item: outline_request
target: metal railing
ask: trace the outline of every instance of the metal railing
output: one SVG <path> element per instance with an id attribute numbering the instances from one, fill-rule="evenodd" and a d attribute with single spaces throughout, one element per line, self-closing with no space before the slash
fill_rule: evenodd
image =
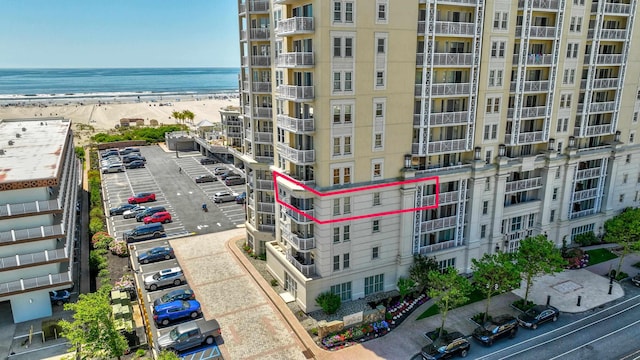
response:
<path id="1" fill-rule="evenodd" d="M 542 177 L 535 177 L 537 178 L 526 179 L 506 182 L 505 187 L 505 193 L 510 193 L 540 188 L 542 187 Z"/>
<path id="2" fill-rule="evenodd" d="M 296 34 L 301 33 L 310 33 L 314 31 L 314 21 L 313 17 L 294 17 L 278 21 L 275 31 L 276 36 L 284 36 Z"/>
<path id="3" fill-rule="evenodd" d="M 421 232 L 433 231 L 441 229 L 455 227 L 457 224 L 457 217 L 455 216 L 448 217 L 437 219 L 425 221 L 421 222 Z"/>
<path id="4" fill-rule="evenodd" d="M 438 205 L 442 204 L 446 204 L 457 203 L 459 200 L 459 195 L 460 197 L 459 191 L 449 191 L 451 192 L 438 193 Z M 436 205 L 435 194 L 427 195 L 422 197 L 422 206 Z"/>
<path id="5" fill-rule="evenodd" d="M 433 56 L 433 65 L 460 66 L 471 66 L 473 63 L 473 53 L 434 53 Z M 420 53 L 416 55 L 416 62 L 417 66 L 423 66 L 427 60 L 427 64 L 429 59 L 425 60 L 424 54 Z"/>
<path id="6" fill-rule="evenodd" d="M 571 212 L 570 214 L 570 218 L 573 219 L 585 216 L 591 215 L 596 213 L 596 209 L 594 208 L 590 209 L 589 209 L 576 212 Z"/>
<path id="7" fill-rule="evenodd" d="M 282 53 L 277 56 L 276 66 L 281 67 L 289 67 L 314 66 L 314 52 L 290 52 L 288 53 Z"/>
<path id="8" fill-rule="evenodd" d="M 584 136 L 595 136 L 599 135 L 610 134 L 611 132 L 611 124 L 605 124 L 603 125 L 588 125 L 586 128 Z M 580 127 L 576 127 L 575 129 L 574 127 L 574 136 L 580 136 Z"/>
<path id="9" fill-rule="evenodd" d="M 309 215 L 307 216 L 313 217 L 314 212 L 313 209 L 309 210 L 302 210 L 296 209 L 299 211 L 293 211 L 295 210 L 289 208 L 285 208 L 287 216 L 288 216 L 292 219 L 298 223 L 305 224 L 314 221 L 310 219 L 303 215 L 304 214 Z"/>
<path id="10" fill-rule="evenodd" d="M 279 154 L 288 160 L 298 164 L 312 163 L 315 162 L 315 150 L 301 150 L 295 149 L 287 145 L 288 144 L 278 143 L 277 148 Z"/>
<path id="11" fill-rule="evenodd" d="M 522 132 L 518 134 L 518 142 L 519 144 L 528 143 L 539 142 L 544 141 L 544 132 L 542 131 L 536 131 L 532 132 Z M 512 134 L 505 134 L 505 141 L 506 143 L 510 143 L 512 138 Z"/>
<path id="12" fill-rule="evenodd" d="M 277 125 L 281 128 L 288 131 L 296 133 L 308 132 L 312 132 L 315 130 L 314 119 L 312 118 L 299 119 L 283 114 L 278 114 L 276 117 Z"/>
<path id="13" fill-rule="evenodd" d="M 526 65 L 548 65 L 552 64 L 553 60 L 553 54 L 528 54 L 526 58 Z M 516 65 L 520 63 L 519 55 L 513 55 L 513 65 Z"/>
<path id="14" fill-rule="evenodd" d="M 303 264 L 290 254 L 286 254 L 286 259 L 300 272 L 307 277 L 309 277 L 315 274 L 315 264 Z"/>
<path id="15" fill-rule="evenodd" d="M 558 10 L 559 8 L 559 1 L 557 0 L 531 0 L 528 5 L 532 8 L 539 9 Z M 519 0 L 518 3 L 518 7 L 523 9 L 525 1 L 523 0 Z"/>
<path id="16" fill-rule="evenodd" d="M 419 247 L 419 252 L 421 255 L 425 255 L 434 252 L 442 250 L 448 249 L 459 246 L 464 245 L 464 242 L 459 242 L 461 243 L 457 244 L 456 240 L 449 240 L 451 241 L 440 242 L 435 244 L 424 246 Z"/>
<path id="17" fill-rule="evenodd" d="M 50 287 L 63 284 L 69 284 L 73 283 L 71 270 L 63 273 L 53 274 L 23 279 L 2 283 L 0 283 L 0 295 L 26 291 L 37 288 Z"/>
<path id="18" fill-rule="evenodd" d="M 630 14 L 631 10 L 631 5 L 629 4 L 607 3 L 604 8 L 604 12 L 606 13 L 615 14 Z M 598 10 L 598 2 L 593 2 L 592 4 L 591 11 L 593 12 L 597 12 Z"/>
<path id="19" fill-rule="evenodd" d="M 45 212 L 61 211 L 62 207 L 60 203 L 60 199 L 54 199 L 50 200 L 44 200 L 22 203 L 8 204 L 4 204 L 0 205 L 0 218 L 5 217 L 38 213 Z"/>
<path id="20" fill-rule="evenodd" d="M 579 180 L 590 178 L 592 178 L 599 177 L 601 173 L 601 169 L 598 167 L 594 168 L 591 168 L 587 169 L 577 170 L 576 178 Z"/>
<path id="21" fill-rule="evenodd" d="M 50 225 L 18 230 L 13 230 L 0 232 L 0 244 L 3 243 L 19 241 L 24 241 L 41 239 L 47 237 L 62 237 L 65 235 L 64 230 L 61 224 L 55 225 Z"/>
<path id="22" fill-rule="evenodd" d="M 284 99 L 296 101 L 300 100 L 301 101 L 314 99 L 314 86 L 283 85 L 279 85 L 276 89 L 278 96 Z"/>
<path id="23" fill-rule="evenodd" d="M 305 235 L 298 233 L 292 233 L 289 229 L 282 227 L 281 230 L 282 237 L 287 241 L 295 248 L 302 251 L 307 251 L 315 248 L 316 246 L 315 237 L 312 235 Z"/>
<path id="24" fill-rule="evenodd" d="M 445 152 L 450 151 L 456 151 L 465 150 L 466 146 L 466 139 L 452 139 L 454 140 L 432 141 L 428 142 L 428 149 L 429 153 Z"/>
<path id="25" fill-rule="evenodd" d="M 530 26 L 530 37 L 537 38 L 555 38 L 556 31 L 556 27 L 552 26 Z M 516 26 L 516 30 L 515 33 L 517 37 L 522 36 L 522 32 L 523 26 Z"/>

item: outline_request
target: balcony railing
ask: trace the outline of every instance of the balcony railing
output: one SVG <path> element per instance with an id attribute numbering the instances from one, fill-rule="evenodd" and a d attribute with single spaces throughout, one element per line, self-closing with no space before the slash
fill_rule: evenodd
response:
<path id="1" fill-rule="evenodd" d="M 537 38 L 554 38 L 556 31 L 556 27 L 548 26 L 530 26 L 530 37 Z M 522 36 L 522 26 L 516 26 L 516 30 L 515 33 L 517 37 Z"/>
<path id="2" fill-rule="evenodd" d="M 292 232 L 288 229 L 282 227 L 281 229 L 282 233 L 282 237 L 293 246 L 296 250 L 303 251 L 307 251 L 315 248 L 316 246 L 315 237 L 312 235 L 305 235 L 298 233 L 297 234 Z"/>
<path id="3" fill-rule="evenodd" d="M 289 217 L 295 221 L 300 224 L 306 224 L 311 222 L 314 221 L 310 219 L 303 215 L 304 214 L 309 215 L 307 216 L 313 217 L 314 212 L 313 209 L 307 210 L 303 210 L 295 209 L 299 211 L 293 211 L 295 210 L 288 208 L 284 208 L 286 209 L 286 213 Z"/>
<path id="4" fill-rule="evenodd" d="M 580 191 L 577 191 L 573 193 L 573 201 L 581 201 L 587 199 L 596 198 L 598 195 L 598 188 L 593 188 L 591 189 L 584 190 Z"/>
<path id="5" fill-rule="evenodd" d="M 251 28 L 249 33 L 250 35 L 250 39 L 253 40 L 269 40 L 270 38 L 270 29 L 266 28 Z"/>
<path id="6" fill-rule="evenodd" d="M 559 6 L 559 1 L 557 0 L 533 0 L 528 2 L 531 8 L 545 10 L 558 10 Z M 518 3 L 518 8 L 523 8 L 524 6 L 525 1 L 523 0 L 519 0 Z"/>
<path id="7" fill-rule="evenodd" d="M 546 107 L 544 106 L 539 106 L 537 107 L 523 107 L 521 113 L 521 118 L 537 118 L 544 117 L 546 114 Z M 507 117 L 510 118 L 514 118 L 514 114 L 515 110 L 512 108 L 508 108 L 507 113 Z"/>
<path id="8" fill-rule="evenodd" d="M 283 114 L 278 114 L 276 117 L 277 122 L 277 126 L 285 130 L 295 133 L 301 133 L 312 132 L 315 130 L 314 119 L 312 118 L 300 119 L 296 118 Z"/>
<path id="9" fill-rule="evenodd" d="M 256 179 L 255 184 L 256 189 L 261 190 L 273 190 L 274 188 L 273 180 L 257 180 Z"/>
<path id="10" fill-rule="evenodd" d="M 249 12 L 261 13 L 268 12 L 269 10 L 269 3 L 268 1 L 260 0 L 247 0 L 246 3 L 239 4 L 239 13 L 245 13 L 248 8 Z"/>
<path id="11" fill-rule="evenodd" d="M 448 249 L 463 245 L 464 245 L 464 242 L 456 242 L 456 240 L 452 240 L 448 241 L 445 241 L 430 245 L 420 247 L 418 252 L 422 255 L 426 255 L 434 252 Z"/>
<path id="12" fill-rule="evenodd" d="M 451 192 L 438 193 L 438 204 L 450 204 L 458 202 L 460 196 L 459 191 L 449 191 Z M 436 205 L 435 194 L 430 195 L 426 195 L 422 197 L 422 206 L 427 206 Z"/>
<path id="13" fill-rule="evenodd" d="M 594 79 L 592 84 L 592 88 L 596 89 L 617 88 L 619 83 L 619 78 L 605 78 L 601 79 Z M 587 82 L 587 80 L 581 80 L 581 88 L 586 88 Z"/>
<path id="14" fill-rule="evenodd" d="M 253 136 L 253 141 L 257 143 L 265 143 L 272 144 L 273 142 L 273 133 L 269 132 L 255 132 Z"/>
<path id="15" fill-rule="evenodd" d="M 626 29 L 602 29 L 600 35 L 600 40 L 625 40 L 627 37 L 627 33 Z M 587 35 L 588 39 L 593 39 L 595 32 L 593 29 L 589 29 Z"/>
<path id="16" fill-rule="evenodd" d="M 253 92 L 260 93 L 271 93 L 272 89 L 271 83 L 269 82 L 252 82 L 251 84 L 251 88 Z"/>
<path id="17" fill-rule="evenodd" d="M 259 224 L 257 228 L 258 228 L 259 231 L 264 232 L 274 233 L 275 231 L 275 225 L 271 224 Z"/>
<path id="18" fill-rule="evenodd" d="M 584 136 L 596 136 L 600 135 L 611 134 L 611 124 L 605 124 L 603 125 L 591 125 L 586 127 L 586 130 Z M 580 136 L 580 127 L 576 127 L 575 129 L 574 127 L 574 136 Z"/>
<path id="19" fill-rule="evenodd" d="M 471 36 L 475 34 L 476 27 L 475 23 L 458 22 L 442 21 L 435 21 L 434 33 L 440 35 L 471 35 Z"/>
<path id="20" fill-rule="evenodd" d="M 59 224 L 57 225 L 50 225 L 18 230 L 13 230 L 0 232 L 0 245 L 5 245 L 6 243 L 22 241 L 31 241 L 49 238 L 61 237 L 65 236 L 63 226 Z"/>
<path id="21" fill-rule="evenodd" d="M 251 65 L 257 67 L 267 67 L 271 66 L 271 57 L 267 55 L 258 55 L 254 56 L 251 56 Z"/>
<path id="22" fill-rule="evenodd" d="M 62 207 L 60 203 L 59 199 L 48 200 L 36 201 L 24 203 L 10 204 L 6 204 L 0 205 L 0 218 L 16 216 L 35 214 L 40 213 L 46 213 L 57 212 L 62 211 Z"/>
<path id="23" fill-rule="evenodd" d="M 313 276 L 315 273 L 315 264 L 311 263 L 312 264 L 304 264 L 300 262 L 300 261 L 290 254 L 286 254 L 286 259 L 299 271 L 304 275 L 307 277 Z"/>
<path id="24" fill-rule="evenodd" d="M 596 209 L 594 208 L 590 209 L 588 209 L 580 211 L 570 213 L 570 218 L 573 219 L 586 216 L 591 215 L 596 213 Z"/>
<path id="25" fill-rule="evenodd" d="M 531 229 L 524 229 L 526 230 L 522 230 L 503 234 L 503 237 L 505 241 L 521 240 L 531 236 L 533 235 L 533 230 Z"/>
<path id="26" fill-rule="evenodd" d="M 8 294 L 17 293 L 27 291 L 32 289 L 36 289 L 57 286 L 55 285 L 73 284 L 71 270 L 68 271 L 63 273 L 53 274 L 17 280 L 9 282 L 0 283 L 0 296 Z"/>
<path id="27" fill-rule="evenodd" d="M 604 12 L 610 14 L 630 14 L 631 10 L 631 8 L 630 4 L 607 3 L 604 8 Z M 593 2 L 592 4 L 591 11 L 593 12 L 597 12 L 598 10 L 598 2 Z"/>
<path id="28" fill-rule="evenodd" d="M 540 81 L 525 81 L 524 84 L 524 91 L 527 92 L 544 92 L 548 91 L 549 87 L 549 80 L 542 80 Z M 510 91 L 516 91 L 516 82 L 511 82 L 510 85 Z"/>
<path id="29" fill-rule="evenodd" d="M 435 53 L 433 56 L 433 64 L 437 66 L 439 65 L 444 66 L 469 66 L 473 64 L 473 54 L 469 53 Z M 416 56 L 416 62 L 417 66 L 423 66 L 425 63 L 425 59 L 424 54 L 418 53 Z"/>
<path id="30" fill-rule="evenodd" d="M 314 86 L 284 85 L 281 85 L 276 88 L 277 93 L 279 97 L 287 100 L 296 101 L 308 101 L 314 99 Z"/>
<path id="31" fill-rule="evenodd" d="M 276 36 L 286 36 L 300 34 L 306 34 L 314 32 L 314 19 L 311 17 L 294 17 L 278 21 L 275 31 Z"/>
<path id="32" fill-rule="evenodd" d="M 595 63 L 599 65 L 622 65 L 622 54 L 598 54 L 596 56 Z M 584 56 L 584 64 L 587 65 L 591 62 L 591 55 L 589 54 Z"/>
<path id="33" fill-rule="evenodd" d="M 428 142 L 428 152 L 431 153 L 447 152 L 456 151 L 461 151 L 466 149 L 466 139 L 452 139 L 454 140 L 432 141 Z"/>
<path id="34" fill-rule="evenodd" d="M 431 85 L 430 90 L 430 94 L 435 96 L 458 95 L 469 95 L 471 88 L 471 83 L 436 83 Z M 415 84 L 415 96 L 422 96 L 422 84 Z"/>
<path id="35" fill-rule="evenodd" d="M 544 131 L 535 131 L 533 132 L 523 132 L 519 133 L 518 138 L 518 143 L 521 144 L 540 142 L 544 141 Z M 505 143 L 511 143 L 512 135 L 510 134 L 505 134 Z"/>
<path id="36" fill-rule="evenodd" d="M 314 66 L 314 52 L 291 52 L 289 53 L 282 53 L 278 55 L 277 59 L 276 66 L 286 68 L 293 67 Z"/>
<path id="37" fill-rule="evenodd" d="M 540 176 L 535 178 L 527 179 L 507 182 L 505 185 L 505 193 L 510 193 L 530 190 L 540 188 L 542 187 L 542 180 Z"/>
<path id="38" fill-rule="evenodd" d="M 526 58 L 526 65 L 548 65 L 552 64 L 553 60 L 553 54 L 528 54 Z M 516 65 L 520 63 L 519 55 L 513 55 L 513 65 Z"/>
<path id="39" fill-rule="evenodd" d="M 433 231 L 441 229 L 455 227 L 457 224 L 457 216 L 451 216 L 447 217 L 433 220 L 425 221 L 421 223 L 421 232 L 426 232 Z"/>
<path id="40" fill-rule="evenodd" d="M 277 148 L 279 155 L 292 162 L 298 164 L 309 164 L 315 162 L 315 150 L 301 150 L 295 149 L 287 145 L 288 144 L 278 143 Z"/>
<path id="41" fill-rule="evenodd" d="M 431 113 L 429 120 L 429 125 L 432 126 L 453 125 L 466 124 L 469 119 L 469 115 L 468 111 L 458 111 L 454 112 Z M 414 114 L 414 125 L 420 125 L 420 114 Z"/>
<path id="42" fill-rule="evenodd" d="M 48 250 L 40 252 L 0 258 L 0 270 L 11 268 L 42 264 L 52 261 L 68 260 L 69 257 L 66 248 L 61 248 L 63 249 Z"/>
<path id="43" fill-rule="evenodd" d="M 272 108 L 268 107 L 253 107 L 252 116 L 254 117 L 263 118 L 267 118 L 271 119 L 272 117 Z"/>
<path id="44" fill-rule="evenodd" d="M 578 170 L 576 175 L 576 179 L 579 180 L 599 177 L 601 173 L 601 169 L 598 167 L 594 168 L 593 168 Z"/>

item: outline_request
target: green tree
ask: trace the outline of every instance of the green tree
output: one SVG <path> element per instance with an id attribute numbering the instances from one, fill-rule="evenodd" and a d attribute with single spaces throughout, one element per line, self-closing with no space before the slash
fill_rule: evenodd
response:
<path id="1" fill-rule="evenodd" d="M 500 253 L 490 254 L 486 253 L 481 259 L 472 259 L 472 265 L 474 285 L 485 296 L 486 300 L 483 322 L 487 321 L 491 298 L 496 295 L 512 290 L 518 287 L 520 282 L 520 274 L 509 253 Z"/>
<path id="2" fill-rule="evenodd" d="M 640 250 L 640 208 L 627 208 L 621 213 L 613 218 L 606 221 L 604 225 L 605 231 L 604 241 L 608 243 L 616 243 L 622 247 L 622 251 L 620 256 L 616 274 L 619 274 L 621 270 L 625 256 L 634 251 Z"/>
<path id="3" fill-rule="evenodd" d="M 73 311 L 73 321 L 61 320 L 59 324 L 62 329 L 62 335 L 69 340 L 72 350 L 77 351 L 81 358 L 116 358 L 120 359 L 128 348 L 128 344 L 125 338 L 116 328 L 115 320 L 113 316 L 109 298 L 111 286 L 102 286 L 96 293 L 80 294 L 78 302 L 65 304 L 64 309 Z"/>
<path id="4" fill-rule="evenodd" d="M 398 291 L 400 295 L 401 299 L 400 301 L 403 301 L 407 295 L 409 295 L 415 288 L 416 283 L 413 279 L 404 277 L 400 277 L 397 282 Z"/>
<path id="5" fill-rule="evenodd" d="M 339 309 L 341 305 L 341 299 L 339 295 L 331 292 L 326 292 L 319 294 L 317 298 L 315 299 L 318 306 L 320 306 L 326 314 L 330 315 L 335 313 Z"/>
<path id="6" fill-rule="evenodd" d="M 172 117 L 180 122 L 184 122 L 184 116 L 183 112 L 175 111 L 172 112 Z"/>
<path id="7" fill-rule="evenodd" d="M 427 290 L 429 272 L 440 269 L 434 257 L 430 257 L 424 256 L 418 254 L 414 256 L 414 262 L 409 269 L 409 277 L 415 282 L 418 287 L 420 292 Z"/>
<path id="8" fill-rule="evenodd" d="M 441 324 L 438 337 L 442 336 L 447 315 L 450 310 L 464 304 L 468 299 L 467 295 L 471 290 L 471 286 L 469 280 L 459 275 L 455 268 L 449 267 L 444 272 L 436 271 L 431 271 L 428 276 L 429 287 L 428 294 L 430 298 L 435 299 L 441 314 Z"/>
<path id="9" fill-rule="evenodd" d="M 183 119 L 187 119 L 188 120 L 193 124 L 194 118 L 195 120 L 195 115 L 192 111 L 188 110 L 184 110 L 182 113 Z"/>
<path id="10" fill-rule="evenodd" d="M 74 149 L 76 156 L 81 162 L 84 162 L 85 160 L 85 152 L 84 148 L 80 146 L 76 146 Z"/>
<path id="11" fill-rule="evenodd" d="M 516 263 L 521 275 L 526 283 L 524 304 L 527 304 L 529 292 L 532 284 L 535 277 L 543 275 L 556 273 L 562 271 L 567 262 L 562 256 L 560 249 L 556 248 L 553 242 L 549 240 L 543 234 L 532 237 L 528 237 L 520 242 L 520 245 L 516 254 Z"/>
<path id="12" fill-rule="evenodd" d="M 177 354 L 171 351 L 163 350 L 164 351 L 160 352 L 157 359 L 160 360 L 179 360 L 180 358 Z"/>

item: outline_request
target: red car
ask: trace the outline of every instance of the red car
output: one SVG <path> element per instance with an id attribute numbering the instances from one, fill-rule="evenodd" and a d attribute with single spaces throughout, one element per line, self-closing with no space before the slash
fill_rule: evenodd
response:
<path id="1" fill-rule="evenodd" d="M 151 202 L 156 200 L 156 195 L 153 193 L 138 193 L 128 199 L 128 203 L 131 204 L 137 204 L 142 203 Z"/>
<path id="2" fill-rule="evenodd" d="M 150 216 L 145 217 L 143 220 L 145 224 L 154 223 L 167 223 L 172 221 L 172 218 L 170 213 L 165 211 L 166 212 L 158 212 Z"/>

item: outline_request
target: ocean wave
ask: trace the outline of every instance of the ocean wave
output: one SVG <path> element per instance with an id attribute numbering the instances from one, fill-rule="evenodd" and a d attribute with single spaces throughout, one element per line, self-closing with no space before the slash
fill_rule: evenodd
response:
<path id="1" fill-rule="evenodd" d="M 193 91 L 182 91 L 178 92 L 174 91 L 169 92 L 153 91 L 119 92 L 100 92 L 78 93 L 48 94 L 0 94 L 0 101 L 36 101 L 59 100 L 101 99 L 112 100 L 138 98 L 143 99 L 169 97 L 178 96 L 176 97 L 205 96 L 209 95 L 213 96 L 226 94 L 230 95 L 239 93 L 237 89 L 229 89 L 227 90 L 220 90 L 203 92 Z"/>

